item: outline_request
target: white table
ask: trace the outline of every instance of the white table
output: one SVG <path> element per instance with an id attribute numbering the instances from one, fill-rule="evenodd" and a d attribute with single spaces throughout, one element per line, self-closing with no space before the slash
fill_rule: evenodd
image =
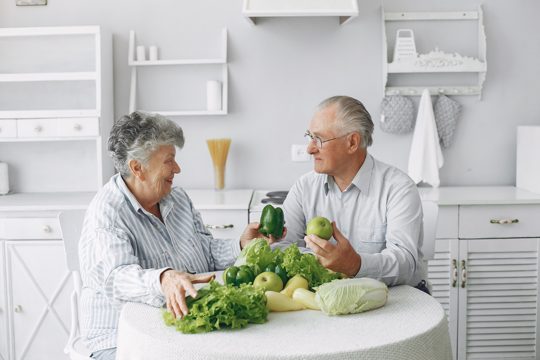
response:
<path id="1" fill-rule="evenodd" d="M 433 298 L 409 286 L 398 286 L 390 289 L 388 301 L 384 307 L 361 314 L 336 316 L 328 316 L 318 311 L 309 310 L 269 314 L 267 323 L 259 325 L 251 324 L 242 330 L 224 330 L 201 334 L 183 334 L 163 323 L 160 309 L 137 303 L 130 303 L 124 306 L 120 317 L 117 356 L 118 360 L 158 359 L 163 360 L 232 359 L 380 359 L 451 360 L 452 356 L 446 316 L 440 304 Z"/>

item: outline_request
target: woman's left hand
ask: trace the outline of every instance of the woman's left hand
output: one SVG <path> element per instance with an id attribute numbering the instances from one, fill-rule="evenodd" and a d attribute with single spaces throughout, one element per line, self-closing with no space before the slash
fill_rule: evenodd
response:
<path id="1" fill-rule="evenodd" d="M 240 238 L 240 244 L 241 250 L 254 239 L 257 238 L 264 238 L 270 244 L 274 243 L 285 237 L 287 233 L 286 227 L 284 226 L 282 238 L 278 239 L 271 235 L 269 237 L 265 236 L 258 231 L 261 224 L 257 222 L 253 222 L 248 224 Z"/>

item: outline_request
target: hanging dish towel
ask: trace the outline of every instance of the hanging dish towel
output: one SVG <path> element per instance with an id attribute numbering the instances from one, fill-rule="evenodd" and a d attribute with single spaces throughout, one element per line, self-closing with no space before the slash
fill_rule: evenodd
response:
<path id="1" fill-rule="evenodd" d="M 437 132 L 431 98 L 428 90 L 424 88 L 420 102 L 410 151 L 408 167 L 408 173 L 415 183 L 423 181 L 435 187 L 439 186 L 440 182 L 438 169 L 442 167 L 444 160 L 441 149 Z"/>
<path id="2" fill-rule="evenodd" d="M 434 106 L 434 114 L 439 137 L 442 148 L 448 148 L 453 142 L 456 125 L 461 113 L 462 106 L 452 99 L 442 94 L 438 98 Z"/>
<path id="3" fill-rule="evenodd" d="M 412 100 L 406 97 L 398 95 L 393 95 L 389 96 L 385 96 L 381 103 L 381 118 L 380 127 L 385 132 L 395 134 L 403 134 L 412 131 L 414 126 L 414 106 Z"/>

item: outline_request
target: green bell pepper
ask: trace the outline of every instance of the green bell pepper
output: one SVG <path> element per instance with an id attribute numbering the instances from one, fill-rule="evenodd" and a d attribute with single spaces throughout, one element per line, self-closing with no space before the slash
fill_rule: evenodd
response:
<path id="1" fill-rule="evenodd" d="M 223 274 L 223 280 L 224 284 L 230 284 L 235 286 L 239 286 L 244 283 L 248 284 L 254 281 L 255 276 L 251 268 L 247 265 L 242 265 L 238 267 L 236 266 L 232 266 L 226 269 Z"/>
<path id="2" fill-rule="evenodd" d="M 266 268 L 265 271 L 273 272 L 277 274 L 282 280 L 284 285 L 286 284 L 289 278 L 286 270 L 280 265 L 269 264 Z"/>
<path id="3" fill-rule="evenodd" d="M 264 235 L 267 236 L 273 235 L 276 238 L 281 238 L 283 233 L 284 223 L 284 217 L 283 210 L 278 207 L 275 208 L 269 204 L 264 207 L 261 215 L 260 222 L 259 232 Z"/>

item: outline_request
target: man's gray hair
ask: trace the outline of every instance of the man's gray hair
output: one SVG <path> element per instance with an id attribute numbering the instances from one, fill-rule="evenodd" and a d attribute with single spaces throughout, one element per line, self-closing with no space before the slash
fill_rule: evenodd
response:
<path id="1" fill-rule="evenodd" d="M 338 130 L 343 134 L 354 132 L 359 132 L 362 138 L 362 147 L 366 148 L 372 144 L 372 136 L 374 129 L 374 125 L 370 115 L 362 103 L 358 100 L 348 96 L 333 96 L 321 102 L 317 108 L 317 112 L 332 105 L 336 104 L 336 117 L 338 121 Z"/>
<path id="2" fill-rule="evenodd" d="M 146 166 L 151 155 L 159 146 L 166 145 L 172 145 L 182 148 L 184 144 L 184 138 L 182 128 L 172 121 L 158 114 L 149 114 L 136 111 L 117 120 L 112 127 L 108 141 L 108 149 L 114 163 L 115 167 L 123 177 L 129 177 L 131 173 L 129 166 L 129 160 L 137 160 Z"/>

